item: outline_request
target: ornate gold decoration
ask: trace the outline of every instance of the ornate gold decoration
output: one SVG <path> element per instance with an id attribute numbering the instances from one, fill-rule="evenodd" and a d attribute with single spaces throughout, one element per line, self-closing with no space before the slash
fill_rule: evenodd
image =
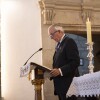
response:
<path id="1" fill-rule="evenodd" d="M 32 71 L 30 71 L 27 77 L 30 82 L 31 78 Z"/>
<path id="2" fill-rule="evenodd" d="M 39 0 L 39 4 L 42 11 L 45 7 L 45 4 L 43 0 Z"/>
<path id="3" fill-rule="evenodd" d="M 42 100 L 42 96 L 41 91 L 42 90 L 41 86 L 44 82 L 44 79 L 35 79 L 31 81 L 32 85 L 36 86 L 35 87 L 35 100 Z"/>
<path id="4" fill-rule="evenodd" d="M 41 75 L 42 74 L 43 76 L 43 70 L 38 69 L 38 74 Z"/>
<path id="5" fill-rule="evenodd" d="M 44 79 L 35 79 L 31 81 L 32 85 L 35 85 L 35 90 L 41 90 L 41 86 L 44 82 Z"/>

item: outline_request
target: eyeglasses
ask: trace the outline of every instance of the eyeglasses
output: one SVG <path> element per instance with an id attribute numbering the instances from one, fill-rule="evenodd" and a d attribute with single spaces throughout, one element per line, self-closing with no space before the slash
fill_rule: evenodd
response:
<path id="1" fill-rule="evenodd" d="M 53 38 L 56 32 L 58 32 L 58 30 L 54 32 L 49 35 L 50 38 Z"/>

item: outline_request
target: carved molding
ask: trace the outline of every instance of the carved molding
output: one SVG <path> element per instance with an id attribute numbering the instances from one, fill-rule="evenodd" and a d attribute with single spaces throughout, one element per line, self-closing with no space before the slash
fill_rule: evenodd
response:
<path id="1" fill-rule="evenodd" d="M 43 23 L 46 24 L 52 24 L 53 23 L 53 19 L 55 15 L 54 6 L 54 5 L 50 3 L 51 4 L 47 4 L 42 0 L 40 1 L 39 2 L 40 6 L 42 15 L 43 17 Z"/>
<path id="2" fill-rule="evenodd" d="M 84 4 L 84 0 L 81 2 L 81 16 L 84 23 L 85 23 L 88 17 L 90 20 L 91 22 L 93 19 L 93 6 L 89 5 L 91 6 L 87 6 Z"/>
<path id="3" fill-rule="evenodd" d="M 93 20 L 92 10 L 83 10 L 82 13 L 82 17 L 84 24 L 86 22 L 87 18 L 90 18 L 88 19 Z"/>
<path id="4" fill-rule="evenodd" d="M 42 11 L 45 7 L 45 5 L 43 1 L 44 0 L 40 0 L 39 3 L 41 9 Z"/>
<path id="5" fill-rule="evenodd" d="M 96 31 L 100 30 L 100 17 L 99 19 L 100 13 L 100 5 L 99 7 L 100 1 L 96 0 L 92 2 L 89 1 L 91 0 L 75 0 L 77 1 L 69 0 L 40 0 L 39 2 L 41 10 L 42 16 L 41 16 L 43 20 L 42 20 L 43 22 L 41 23 L 46 24 L 53 24 L 60 23 L 68 27 L 65 28 L 69 30 L 71 29 L 76 31 L 78 30 L 82 30 L 85 31 L 86 21 L 87 17 L 89 17 L 89 18 L 92 23 L 92 29 L 93 31 L 96 30 L 96 27 L 99 29 Z M 73 29 L 72 28 L 73 25 Z"/>
<path id="6" fill-rule="evenodd" d="M 55 13 L 53 9 L 44 9 L 42 12 L 44 20 L 44 24 L 52 24 L 53 23 L 53 19 L 55 15 Z"/>

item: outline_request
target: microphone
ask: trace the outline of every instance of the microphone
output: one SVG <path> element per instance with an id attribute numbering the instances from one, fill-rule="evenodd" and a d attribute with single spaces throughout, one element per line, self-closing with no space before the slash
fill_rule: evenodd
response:
<path id="1" fill-rule="evenodd" d="M 34 53 L 33 53 L 31 57 L 30 56 L 29 59 L 25 62 L 24 67 L 26 65 L 30 58 L 35 54 L 43 49 L 44 48 L 41 48 L 38 50 Z"/>

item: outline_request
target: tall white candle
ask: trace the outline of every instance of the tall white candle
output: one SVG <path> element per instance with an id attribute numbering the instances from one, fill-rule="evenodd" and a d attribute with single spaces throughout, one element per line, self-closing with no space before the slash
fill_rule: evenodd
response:
<path id="1" fill-rule="evenodd" d="M 87 43 L 91 43 L 92 41 L 91 28 L 91 22 L 90 22 L 88 17 L 86 22 L 87 34 Z"/>

